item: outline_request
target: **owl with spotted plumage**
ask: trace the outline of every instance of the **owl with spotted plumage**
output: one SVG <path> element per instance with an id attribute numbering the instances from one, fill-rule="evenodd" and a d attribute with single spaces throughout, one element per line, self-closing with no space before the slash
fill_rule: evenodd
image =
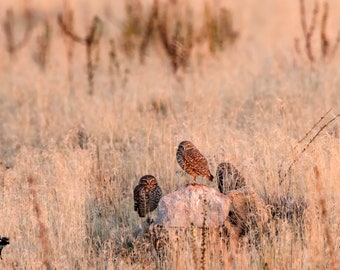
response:
<path id="1" fill-rule="evenodd" d="M 182 141 L 179 145 L 177 150 L 176 157 L 178 163 L 182 169 L 193 177 L 192 184 L 196 184 L 196 177 L 201 176 L 206 178 L 210 181 L 213 181 L 213 176 L 210 171 L 207 159 L 201 153 L 192 142 L 188 141 Z"/>
<path id="2" fill-rule="evenodd" d="M 162 196 L 162 191 L 155 177 L 151 175 L 145 175 L 140 178 L 138 185 L 134 189 L 134 209 L 140 217 L 144 217 L 157 208 L 158 203 Z"/>
<path id="3" fill-rule="evenodd" d="M 223 162 L 218 165 L 216 172 L 216 176 L 218 184 L 219 191 L 225 195 L 228 191 L 235 190 L 239 189 L 247 185 L 245 179 L 236 167 L 232 164 L 228 162 Z"/>

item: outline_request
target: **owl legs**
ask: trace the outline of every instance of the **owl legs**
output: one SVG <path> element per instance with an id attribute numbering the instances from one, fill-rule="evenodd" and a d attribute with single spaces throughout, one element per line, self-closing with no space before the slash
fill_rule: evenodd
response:
<path id="1" fill-rule="evenodd" d="M 193 178 L 191 182 L 191 185 L 196 185 L 197 184 L 196 181 L 196 176 L 193 176 Z"/>
<path id="2" fill-rule="evenodd" d="M 154 221 L 154 218 L 153 220 L 148 212 L 146 220 L 147 224 L 151 225 Z"/>

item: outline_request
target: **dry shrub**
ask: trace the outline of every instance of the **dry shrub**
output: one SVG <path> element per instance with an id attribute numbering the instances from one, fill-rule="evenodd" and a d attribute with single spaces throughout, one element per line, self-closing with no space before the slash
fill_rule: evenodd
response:
<path id="1" fill-rule="evenodd" d="M 11 57 L 13 57 L 17 51 L 24 47 L 28 42 L 30 39 L 32 33 L 33 25 L 33 15 L 31 10 L 30 9 L 26 9 L 25 8 L 23 18 L 24 16 L 24 31 L 23 35 L 21 39 L 16 40 L 15 34 L 16 32 L 15 25 L 16 23 L 13 9 L 8 9 L 6 12 L 6 17 L 3 23 L 3 29 L 5 34 L 6 40 L 6 48 Z"/>
<path id="2" fill-rule="evenodd" d="M 120 40 L 120 47 L 128 58 L 133 58 L 135 52 L 142 37 L 142 33 L 144 32 L 145 19 L 143 13 L 143 6 L 139 0 L 125 0 L 125 8 L 126 18 L 122 25 L 122 32 Z"/>
<path id="3" fill-rule="evenodd" d="M 253 244 L 258 245 L 261 237 L 266 231 L 267 222 L 269 221 L 268 210 L 265 204 L 259 196 L 252 190 L 248 187 L 244 187 L 239 189 L 230 191 L 227 194 L 231 201 L 231 209 L 229 215 L 229 222 L 235 227 L 236 231 L 237 237 L 242 237 L 249 234 L 253 237 L 252 242 Z"/>
<path id="4" fill-rule="evenodd" d="M 48 20 L 46 19 L 43 23 L 43 28 L 41 32 L 36 38 L 37 49 L 36 50 L 33 54 L 33 59 L 38 65 L 43 72 L 44 70 L 45 72 L 48 61 L 48 59 L 50 51 L 50 47 L 52 31 L 51 26 Z"/>
<path id="5" fill-rule="evenodd" d="M 280 231 L 277 226 L 281 222 L 288 222 L 295 233 L 302 241 L 304 235 L 305 225 L 305 221 L 306 213 L 308 209 L 308 203 L 305 198 L 301 197 L 294 198 L 293 196 L 287 195 L 272 194 L 268 196 L 265 200 L 267 204 L 269 209 L 270 209 L 271 219 L 275 227 L 275 235 L 279 235 Z"/>
<path id="6" fill-rule="evenodd" d="M 92 22 L 89 28 L 86 36 L 82 38 L 82 37 L 73 31 L 74 30 L 69 28 L 72 27 L 72 21 L 68 16 L 65 22 L 63 17 L 60 13 L 58 16 L 58 22 L 60 27 L 64 33 L 76 42 L 84 45 L 86 49 L 86 60 L 87 74 L 88 86 L 89 86 L 88 90 L 88 94 L 92 95 L 94 91 L 94 73 L 99 60 L 99 46 L 100 40 L 102 35 L 103 27 L 101 19 L 97 16 L 93 16 Z"/>
<path id="7" fill-rule="evenodd" d="M 318 58 L 323 61 L 327 61 L 332 60 L 337 52 L 340 42 L 340 29 L 338 32 L 336 40 L 332 42 L 330 40 L 328 34 L 327 24 L 329 16 L 329 5 L 328 1 L 324 1 L 323 6 L 323 11 L 320 22 L 320 26 L 317 19 L 320 12 L 319 1 L 315 1 L 311 19 L 311 20 L 308 26 L 305 4 L 304 0 L 299 0 L 300 8 L 300 17 L 302 30 L 303 34 L 304 44 L 304 52 L 307 58 L 310 63 L 316 62 Z M 316 57 L 316 51 L 313 47 L 313 38 L 316 30 L 320 31 L 319 39 L 320 45 L 320 54 Z M 295 40 L 295 48 L 297 53 L 302 57 L 302 51 L 300 47 L 299 39 L 297 37 Z"/>
<path id="8" fill-rule="evenodd" d="M 239 33 L 234 29 L 233 20 L 231 11 L 224 7 L 218 10 L 214 10 L 208 3 L 206 3 L 204 13 L 204 23 L 203 30 L 201 35 L 200 40 L 207 40 L 209 45 L 210 52 L 214 54 L 219 51 L 223 51 L 228 45 L 232 45 L 237 39 L 239 37 Z"/>

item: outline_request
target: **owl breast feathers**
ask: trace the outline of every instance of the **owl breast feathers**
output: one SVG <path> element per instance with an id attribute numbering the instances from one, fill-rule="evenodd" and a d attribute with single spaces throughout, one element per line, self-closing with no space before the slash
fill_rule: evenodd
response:
<path id="1" fill-rule="evenodd" d="M 153 211 L 157 208 L 159 200 L 162 196 L 162 190 L 158 185 L 157 181 L 155 177 L 151 175 L 145 175 L 139 180 L 139 184 L 134 188 L 134 210 L 137 211 L 140 217 L 145 217 L 149 213 Z"/>

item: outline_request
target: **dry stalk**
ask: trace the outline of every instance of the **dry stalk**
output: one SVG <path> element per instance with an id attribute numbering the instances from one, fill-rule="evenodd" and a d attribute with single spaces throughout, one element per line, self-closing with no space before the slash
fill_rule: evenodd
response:
<path id="1" fill-rule="evenodd" d="M 338 35 L 331 49 L 331 44 L 328 38 L 326 33 L 328 16 L 329 9 L 329 5 L 327 1 L 325 1 L 324 4 L 324 12 L 322 17 L 321 26 L 321 32 L 320 36 L 321 40 L 321 50 L 323 59 L 332 59 L 336 53 L 337 50 L 340 42 L 340 30 L 338 31 Z"/>
<path id="2" fill-rule="evenodd" d="M 34 178 L 30 175 L 27 180 L 28 182 L 29 188 L 32 198 L 33 207 L 36 217 L 39 229 L 39 237 L 43 251 L 43 264 L 47 270 L 54 269 L 50 261 L 50 256 L 51 252 L 50 243 L 48 235 L 48 229 L 44 223 L 42 219 L 42 215 L 40 206 L 37 197 L 37 193 L 34 186 L 35 182 Z"/>
<path id="3" fill-rule="evenodd" d="M 145 58 L 145 54 L 147 47 L 150 42 L 152 36 L 154 32 L 158 17 L 158 12 L 159 8 L 158 4 L 158 0 L 154 0 L 150 15 L 149 16 L 145 31 L 143 36 L 139 51 L 140 58 L 140 62 L 143 63 L 144 63 Z"/>
<path id="4" fill-rule="evenodd" d="M 73 87 L 73 74 L 72 70 L 73 62 L 74 40 L 67 35 L 62 30 L 63 36 L 63 38 L 65 46 L 67 59 L 67 75 L 70 89 L 74 88 Z M 74 11 L 70 8 L 69 3 L 68 1 L 64 1 L 64 7 L 63 20 L 68 29 L 69 29 L 73 32 Z"/>
<path id="5" fill-rule="evenodd" d="M 37 47 L 38 47 L 37 51 L 33 56 L 33 58 L 37 64 L 38 64 L 42 71 L 45 71 L 48 59 L 48 55 L 50 47 L 51 35 L 51 28 L 49 23 L 46 19 L 44 22 L 44 26 L 43 33 L 42 33 L 38 36 L 36 41 L 37 43 Z"/>
<path id="6" fill-rule="evenodd" d="M 340 113 L 333 117 L 323 125 L 322 125 L 316 133 L 308 142 L 303 148 L 299 154 L 296 157 L 290 164 L 288 167 L 288 168 L 282 176 L 282 173 L 280 169 L 279 172 L 279 176 L 280 180 L 279 185 L 281 185 L 286 178 L 288 174 L 291 170 L 295 163 L 299 160 L 302 155 L 308 148 L 312 143 L 326 127 L 327 127 L 334 121 L 339 117 L 340 117 Z M 311 132 L 317 124 L 314 124 L 312 128 L 307 134 L 310 134 Z M 317 122 L 319 123 L 325 116 L 328 112 Z M 305 136 L 302 140 L 306 137 L 308 136 Z M 289 185 L 290 187 L 290 182 Z"/>
<path id="7" fill-rule="evenodd" d="M 192 23 L 188 22 L 185 29 L 183 31 L 183 22 L 177 20 L 175 27 L 174 33 L 169 33 L 170 31 L 167 23 L 168 21 L 166 12 L 164 18 L 159 23 L 159 31 L 161 40 L 164 48 L 167 54 L 170 59 L 171 63 L 174 73 L 176 73 L 179 68 L 186 68 L 189 62 L 190 57 L 193 44 L 193 28 Z M 186 33 L 182 33 L 185 31 L 186 29 Z"/>
<path id="8" fill-rule="evenodd" d="M 316 188 L 319 199 L 319 204 L 321 208 L 321 215 L 324 225 L 325 234 L 329 253 L 331 269 L 335 270 L 336 268 L 337 270 L 335 255 L 333 240 L 332 239 L 328 225 L 328 212 L 326 206 L 325 200 L 322 194 L 322 185 L 320 179 L 320 172 L 317 166 L 314 166 L 313 170 L 316 178 Z"/>
<path id="9" fill-rule="evenodd" d="M 309 27 L 307 27 L 306 16 L 305 8 L 305 4 L 304 0 L 299 0 L 300 6 L 300 16 L 302 29 L 305 41 L 305 47 L 307 56 L 310 61 L 310 62 L 314 62 L 315 58 L 313 54 L 312 46 L 311 43 L 312 37 L 316 27 L 316 20 L 319 10 L 319 8 L 318 1 L 315 1 L 313 12 L 311 20 Z"/>
<path id="10" fill-rule="evenodd" d="M 220 9 L 218 15 L 213 15 L 211 8 L 208 3 L 205 2 L 204 16 L 203 39 L 207 39 L 209 44 L 209 48 L 211 53 L 216 53 L 217 50 L 223 50 L 226 44 L 232 44 L 237 38 L 239 34 L 234 30 L 233 25 L 233 21 L 231 12 L 225 8 Z"/>
<path id="11" fill-rule="evenodd" d="M 161 225 L 155 225 L 149 232 L 150 239 L 156 252 L 157 256 L 156 265 L 156 269 L 169 269 L 167 265 L 167 260 L 169 247 L 169 234 L 167 230 Z"/>
<path id="12" fill-rule="evenodd" d="M 199 261 L 198 258 L 196 242 L 197 238 L 197 228 L 193 225 L 195 224 L 191 224 L 190 231 L 190 243 L 193 254 L 194 269 L 199 269 L 198 266 Z"/>
<path id="13" fill-rule="evenodd" d="M 331 112 L 332 108 L 330 109 L 322 116 L 321 117 L 313 126 L 305 135 L 303 138 L 298 141 L 296 146 L 295 146 L 293 150 L 297 148 L 296 147 L 308 137 L 308 136 L 321 121 Z"/>
<path id="14" fill-rule="evenodd" d="M 93 58 L 93 52 L 99 49 L 99 45 L 100 39 L 102 35 L 102 22 L 99 17 L 95 16 L 93 19 L 87 35 L 83 38 L 78 35 L 71 29 L 69 29 L 67 23 L 63 19 L 60 13 L 58 16 L 58 22 L 63 32 L 76 42 L 85 45 L 86 49 L 86 58 L 87 74 L 89 89 L 88 91 L 89 95 L 93 95 L 93 81 L 96 62 Z"/>
<path id="15" fill-rule="evenodd" d="M 122 30 L 122 48 L 127 56 L 130 57 L 134 56 L 135 49 L 137 48 L 137 43 L 140 37 L 143 32 L 144 22 L 142 5 L 140 0 L 126 0 L 125 9 L 126 15 L 127 17 Z"/>
<path id="16" fill-rule="evenodd" d="M 94 174 L 98 175 L 97 176 L 96 178 L 99 180 L 101 180 L 103 179 L 102 174 L 101 166 L 102 167 L 101 153 L 98 141 L 96 144 L 96 159 L 94 163 L 93 170 Z"/>
<path id="17" fill-rule="evenodd" d="M 206 268 L 206 250 L 207 238 L 207 234 L 208 230 L 206 222 L 207 216 L 207 202 L 205 198 L 202 205 L 203 207 L 203 217 L 202 232 L 201 253 L 201 257 L 200 261 L 201 265 L 200 270 L 205 270 Z"/>
<path id="18" fill-rule="evenodd" d="M 219 33 L 220 37 L 221 49 L 223 49 L 226 42 L 231 44 L 238 38 L 239 34 L 238 32 L 234 30 L 233 23 L 233 19 L 230 10 L 226 9 L 227 8 L 223 8 L 220 10 L 219 21 L 219 29 L 220 27 Z"/>
<path id="19" fill-rule="evenodd" d="M 322 16 L 321 27 L 321 31 L 320 35 L 321 41 L 321 47 L 322 57 L 325 58 L 326 58 L 329 52 L 329 49 L 330 43 L 327 37 L 326 30 L 327 21 L 328 17 L 328 11 L 329 7 L 328 2 L 324 2 L 324 11 Z"/>
<path id="20" fill-rule="evenodd" d="M 311 63 L 315 62 L 316 58 L 312 46 L 312 38 L 316 28 L 317 21 L 317 17 L 319 13 L 319 4 L 318 0 L 315 0 L 311 21 L 309 26 L 307 26 L 306 18 L 305 5 L 304 0 L 300 0 L 300 17 L 303 34 L 305 45 L 305 49 L 307 58 Z M 339 46 L 340 40 L 340 32 L 339 30 L 338 35 L 333 45 L 331 43 L 326 32 L 327 32 L 327 23 L 329 15 L 329 5 L 326 0 L 323 5 L 323 11 L 320 24 L 320 37 L 321 59 L 325 60 L 333 58 Z M 302 54 L 299 45 L 299 40 L 295 38 L 295 49 L 298 54 Z"/>
<path id="21" fill-rule="evenodd" d="M 27 44 L 31 36 L 32 32 L 33 25 L 32 22 L 32 15 L 30 10 L 26 9 L 24 14 L 25 20 L 25 28 L 23 36 L 21 40 L 19 41 L 15 41 L 14 32 L 14 23 L 15 25 L 14 17 L 14 13 L 12 9 L 8 9 L 6 12 L 5 20 L 3 22 L 3 29 L 5 34 L 6 40 L 6 48 L 10 56 L 13 57 L 16 52 Z"/>
<path id="22" fill-rule="evenodd" d="M 113 78 L 115 74 L 116 73 L 119 77 L 120 73 L 120 65 L 117 58 L 116 47 L 114 39 L 110 39 L 109 42 L 110 49 L 109 54 L 109 73 L 111 80 L 111 88 L 114 89 L 115 87 L 114 79 Z"/>

